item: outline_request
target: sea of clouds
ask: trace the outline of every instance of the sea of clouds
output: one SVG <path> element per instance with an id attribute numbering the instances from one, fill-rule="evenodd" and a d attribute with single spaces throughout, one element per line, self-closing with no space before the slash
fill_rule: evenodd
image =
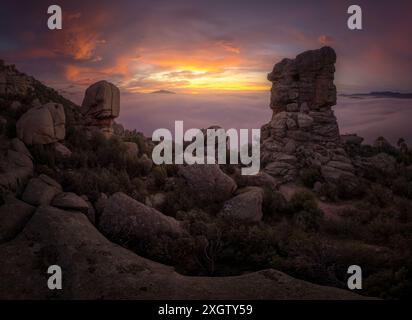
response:
<path id="1" fill-rule="evenodd" d="M 173 132 L 174 120 L 184 120 L 184 129 L 195 128 L 206 128 L 212 125 L 217 125 L 227 129 L 231 128 L 246 129 L 259 128 L 270 120 L 272 112 L 269 107 L 269 93 L 227 94 L 179 94 L 122 94 L 121 113 L 118 122 L 123 124 L 127 129 L 137 129 L 149 137 L 156 128 L 167 128 Z M 339 124 L 341 134 L 350 133 L 356 133 L 365 138 L 365 142 L 370 143 L 379 136 L 383 136 L 393 143 L 397 141 L 399 137 L 403 137 L 412 145 L 412 131 L 411 127 L 412 111 L 412 99 L 393 99 L 366 97 L 358 98 L 339 96 L 337 105 L 333 108 Z"/>

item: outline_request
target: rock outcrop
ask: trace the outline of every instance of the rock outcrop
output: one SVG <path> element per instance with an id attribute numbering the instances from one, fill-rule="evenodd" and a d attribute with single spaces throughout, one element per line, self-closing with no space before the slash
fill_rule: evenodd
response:
<path id="1" fill-rule="evenodd" d="M 65 112 L 63 106 L 60 104 L 51 102 L 42 106 L 30 108 L 26 113 L 21 116 L 16 125 L 17 135 L 25 144 L 29 145 L 48 144 L 63 140 L 65 137 Z"/>
<path id="2" fill-rule="evenodd" d="M 261 154 L 264 171 L 283 182 L 288 182 L 296 179 L 302 168 L 316 167 L 321 171 L 323 180 L 333 184 L 342 178 L 348 185 L 356 186 L 357 180 L 354 174 L 354 168 L 341 143 L 338 125 L 331 107 L 336 104 L 336 88 L 333 82 L 335 69 L 336 55 L 333 49 L 328 46 L 317 50 L 309 51 L 300 54 L 294 59 L 284 59 L 274 66 L 273 71 L 268 74 L 268 80 L 272 82 L 270 107 L 273 111 L 272 121 L 262 127 L 262 139 Z"/>
<path id="3" fill-rule="evenodd" d="M 167 216 L 156 210 L 147 206 L 120 192 L 117 192 L 108 199 L 100 218 L 99 226 L 101 231 L 111 239 L 123 243 L 127 242 L 146 241 L 155 238 L 160 235 L 178 236 L 184 233 L 183 229 L 178 221 L 172 217 Z"/>
<path id="4" fill-rule="evenodd" d="M 13 240 L 0 245 L 0 299 L 173 299 L 352 299 L 366 299 L 354 293 L 340 289 L 317 285 L 290 277 L 283 273 L 272 269 L 231 277 L 191 277 L 180 275 L 171 268 L 141 257 L 128 250 L 110 242 L 97 231 L 83 214 L 65 211 L 51 207 L 40 207 L 20 234 Z M 64 270 L 69 270 L 64 273 L 63 290 L 49 290 L 46 285 L 45 272 L 50 265 L 58 265 Z"/>
<path id="5" fill-rule="evenodd" d="M 49 205 L 53 199 L 56 195 L 62 192 L 61 186 L 54 180 L 46 175 L 42 174 L 37 177 L 31 179 L 28 184 L 22 196 L 22 200 L 32 205 L 36 206 L 45 205 Z"/>
<path id="6" fill-rule="evenodd" d="M 78 211 L 87 214 L 89 210 L 89 206 L 88 204 L 84 199 L 77 195 L 73 193 L 69 192 L 63 192 L 54 197 L 54 198 L 51 204 L 51 205 L 62 209 L 69 210 Z"/>
<path id="7" fill-rule="evenodd" d="M 85 116 L 87 126 L 94 127 L 98 129 L 107 136 L 113 135 L 113 127 L 114 119 L 119 116 L 120 108 L 120 90 L 113 84 L 103 80 L 93 84 L 86 90 L 81 109 L 82 114 Z"/>
<path id="8" fill-rule="evenodd" d="M 231 196 L 237 187 L 235 181 L 221 170 L 217 164 L 208 164 L 206 165 L 198 164 L 183 166 L 179 166 L 178 173 L 186 181 L 188 189 L 187 192 L 200 204 L 209 204 L 214 202 L 218 202 L 226 200 L 231 197 Z"/>
<path id="9" fill-rule="evenodd" d="M 4 153 L 0 151 L 0 191 L 15 193 L 21 193 L 23 190 L 27 182 L 33 174 L 34 167 L 31 154 L 26 147 L 23 142 L 16 138 L 11 140 L 8 147 L 6 143 L 2 141 L 2 147 L 6 146 Z"/>
<path id="10" fill-rule="evenodd" d="M 29 205 L 24 202 L 14 198 L 9 197 L 4 205 L 0 206 L 0 243 L 10 240 L 18 234 L 24 227 L 34 212 L 35 208 Z"/>
<path id="11" fill-rule="evenodd" d="M 16 69 L 14 65 L 5 65 L 1 59 L 0 61 L 0 95 L 6 94 L 15 95 L 25 95 L 34 90 L 34 84 L 35 80 L 31 77 L 26 76 L 25 74 L 21 73 Z"/>
<path id="12" fill-rule="evenodd" d="M 245 188 L 240 194 L 225 202 L 223 207 L 220 213 L 220 215 L 232 218 L 238 220 L 248 222 L 257 222 L 261 220 L 263 215 L 262 211 L 262 207 L 264 192 L 262 188 L 256 187 Z"/>

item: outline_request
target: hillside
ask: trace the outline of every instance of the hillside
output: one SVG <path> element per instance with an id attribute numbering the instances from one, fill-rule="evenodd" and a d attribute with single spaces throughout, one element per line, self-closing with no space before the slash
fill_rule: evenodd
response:
<path id="1" fill-rule="evenodd" d="M 412 293 L 412 256 L 409 249 L 412 226 L 412 153 L 402 138 L 395 147 L 380 136 L 372 146 L 362 144 L 362 138 L 354 134 L 341 136 L 332 108 L 336 101 L 336 88 L 333 82 L 336 54 L 332 48 L 324 47 L 278 62 L 267 77 L 272 84 L 270 105 L 274 116 L 262 127 L 261 148 L 261 171 L 255 176 L 241 176 L 241 165 L 155 165 L 150 157 L 155 143 L 136 130 L 126 130 L 114 121 L 121 111 L 120 89 L 106 81 L 99 81 L 88 88 L 81 106 L 75 105 L 38 81 L 2 63 L 0 68 L 0 261 L 0 298 L 35 299 L 83 299 L 360 299 L 366 296 L 385 298 L 404 298 Z M 67 270 L 64 290 L 50 292 L 46 286 L 46 269 L 54 263 Z M 347 268 L 354 263 L 363 267 L 364 289 L 354 293 L 347 289 Z"/>

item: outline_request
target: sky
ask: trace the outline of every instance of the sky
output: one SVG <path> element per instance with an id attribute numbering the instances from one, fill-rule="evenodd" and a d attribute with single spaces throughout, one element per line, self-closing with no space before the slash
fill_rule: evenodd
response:
<path id="1" fill-rule="evenodd" d="M 363 31 L 352 31 L 347 28 L 347 9 L 354 1 L 274 1 L 245 0 L 127 1 L 89 1 L 85 0 L 55 1 L 51 4 L 59 4 L 63 12 L 63 29 L 51 31 L 47 27 L 47 11 L 50 1 L 1 0 L 0 20 L 0 57 L 8 63 L 15 63 L 18 68 L 51 86 L 58 88 L 67 94 L 83 91 L 85 87 L 98 80 L 105 79 L 117 84 L 123 92 L 134 94 L 165 90 L 190 94 L 267 91 L 271 87 L 266 77 L 275 63 L 286 57 L 293 57 L 303 51 L 329 45 L 335 49 L 338 56 L 336 82 L 339 92 L 351 93 L 378 90 L 412 91 L 412 43 L 409 38 L 412 27 L 412 1 L 355 1 L 361 6 L 363 14 Z"/>
<path id="2" fill-rule="evenodd" d="M 94 82 L 105 79 L 117 85 L 121 91 L 121 112 L 117 121 L 130 129 L 137 129 L 149 136 L 157 128 L 173 129 L 175 120 L 183 120 L 186 128 L 206 128 L 211 125 L 219 125 L 225 128 L 258 128 L 272 118 L 269 104 L 271 84 L 266 77 L 276 63 L 286 57 L 291 58 L 304 51 L 328 45 L 334 48 L 337 53 L 335 81 L 339 93 L 356 93 L 378 91 L 412 92 L 412 43 L 410 35 L 412 28 L 412 0 L 331 1 L 327 0 L 266 0 L 178 0 L 58 1 L 44 1 L 2 0 L 0 14 L 0 59 L 56 89 L 80 105 L 86 88 Z M 402 135 L 412 144 L 409 120 L 412 115 L 412 100 L 390 99 L 350 99 L 339 96 L 335 112 L 342 133 L 359 133 L 370 142 L 379 135 L 387 136 L 393 142 Z M 47 7 L 52 4 L 60 5 L 63 12 L 63 29 L 51 31 L 47 27 Z M 352 31 L 347 28 L 348 7 L 355 3 L 361 6 L 363 15 L 363 30 Z M 168 90 L 178 94 L 148 94 L 159 90 Z"/>

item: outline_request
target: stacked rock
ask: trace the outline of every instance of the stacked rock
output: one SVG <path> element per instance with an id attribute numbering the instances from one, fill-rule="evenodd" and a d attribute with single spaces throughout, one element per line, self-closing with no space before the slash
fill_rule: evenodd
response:
<path id="1" fill-rule="evenodd" d="M 86 125 L 90 127 L 94 127 L 98 129 L 107 136 L 113 135 L 113 127 L 114 119 L 119 116 L 120 106 L 120 90 L 113 84 L 103 80 L 93 84 L 86 91 L 84 99 L 82 103 L 81 110 L 86 120 Z"/>
<path id="2" fill-rule="evenodd" d="M 338 125 L 332 108 L 336 103 L 336 88 L 333 82 L 335 69 L 336 55 L 333 49 L 327 46 L 317 50 L 307 51 L 299 55 L 294 59 L 284 59 L 275 65 L 272 72 L 268 74 L 268 80 L 272 82 L 270 107 L 273 111 L 272 121 L 262 127 L 262 141 L 261 152 L 264 171 L 284 183 L 295 179 L 301 169 L 311 167 L 315 167 L 319 169 L 325 181 L 336 184 L 342 177 L 351 185 L 357 184 L 353 166 L 341 144 Z"/>

